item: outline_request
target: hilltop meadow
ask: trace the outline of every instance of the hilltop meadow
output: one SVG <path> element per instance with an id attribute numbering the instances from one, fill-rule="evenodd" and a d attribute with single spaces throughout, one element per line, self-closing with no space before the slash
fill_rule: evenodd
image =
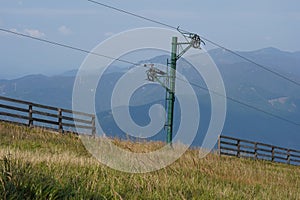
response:
<path id="1" fill-rule="evenodd" d="M 170 166 L 155 172 L 139 174 L 133 174 L 116 171 L 100 163 L 86 151 L 78 136 L 70 134 L 60 134 L 41 129 L 22 127 L 5 123 L 0 123 L 0 193 L 1 199 L 300 199 L 300 167 L 262 161 L 257 161 L 224 156 L 220 157 L 217 153 L 212 153 L 201 160 L 198 155 L 200 150 L 190 149 L 183 156 Z M 127 149 L 138 151 L 142 148 L 155 149 L 164 143 L 137 143 L 115 139 L 115 143 Z"/>

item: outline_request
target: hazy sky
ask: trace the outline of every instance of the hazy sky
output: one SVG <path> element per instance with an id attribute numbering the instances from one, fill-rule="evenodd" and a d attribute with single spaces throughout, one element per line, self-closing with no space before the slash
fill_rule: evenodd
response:
<path id="1" fill-rule="evenodd" d="M 254 0 L 250 1 L 234 0 L 209 0 L 204 1 L 200 0 L 158 0 L 100 0 L 98 1 L 122 8 L 172 25 L 181 27 L 204 36 L 233 50 L 254 50 L 270 46 L 289 51 L 299 51 L 300 19 L 300 0 Z M 64 43 L 90 50 L 106 38 L 115 33 L 138 27 L 159 26 L 91 3 L 86 0 L 0 0 L 0 27 L 31 35 L 37 37 Z M 0 78 L 12 78 L 34 73 L 54 74 L 79 67 L 85 56 L 85 54 L 41 43 L 7 34 L 0 33 L 0 47 L 1 71 Z"/>

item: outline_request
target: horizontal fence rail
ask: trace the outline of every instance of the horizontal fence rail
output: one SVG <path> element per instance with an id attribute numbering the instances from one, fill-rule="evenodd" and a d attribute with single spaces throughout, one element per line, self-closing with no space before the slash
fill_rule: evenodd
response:
<path id="1" fill-rule="evenodd" d="M 221 135 L 218 142 L 218 148 L 220 155 L 226 155 L 230 156 L 243 157 L 255 159 L 266 160 L 270 161 L 295 165 L 300 165 L 300 151 L 271 145 L 262 143 L 245 140 L 235 138 Z"/>
<path id="2" fill-rule="evenodd" d="M 0 96 L 0 121 L 2 121 L 20 124 L 32 127 L 33 126 L 46 128 L 61 132 L 87 133 L 95 136 L 96 132 L 95 123 L 95 115 L 82 112 L 74 111 L 66 109 L 49 106 L 26 101 L 19 100 L 11 98 Z M 78 130 L 76 132 L 75 126 Z"/>

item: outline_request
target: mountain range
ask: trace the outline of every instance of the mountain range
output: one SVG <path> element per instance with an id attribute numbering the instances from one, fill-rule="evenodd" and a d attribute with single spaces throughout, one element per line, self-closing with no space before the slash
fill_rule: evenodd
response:
<path id="1" fill-rule="evenodd" d="M 255 51 L 247 52 L 236 52 L 240 55 L 250 59 L 255 62 L 260 64 L 260 67 L 239 57 L 221 49 L 213 49 L 208 52 L 216 64 L 222 76 L 225 86 L 227 98 L 227 116 L 222 134 L 257 141 L 268 143 L 285 147 L 300 149 L 300 126 L 294 124 L 300 124 L 300 86 L 292 82 L 277 76 L 272 72 L 280 74 L 297 83 L 300 83 L 300 52 L 287 52 L 272 48 L 266 48 Z M 0 95 L 39 103 L 59 107 L 68 108 L 72 108 L 72 94 L 73 86 L 77 70 L 72 70 L 60 75 L 54 76 L 48 76 L 39 74 L 31 75 L 11 80 L 0 79 Z M 97 89 L 96 98 L 100 103 L 96 105 L 96 109 L 101 125 L 106 133 L 111 136 L 126 137 L 126 134 L 121 131 L 117 126 L 111 114 L 110 104 L 111 92 L 116 82 L 126 71 L 120 67 L 115 67 L 114 70 L 107 71 L 102 78 L 103 84 L 100 83 Z M 162 87 L 156 86 L 148 86 L 145 88 L 139 89 L 136 93 L 134 102 L 130 109 L 131 115 L 137 124 L 142 125 L 149 123 L 148 111 L 151 105 L 158 103 L 165 106 L 165 91 Z M 200 128 L 193 145 L 200 145 L 208 126 L 210 118 L 210 100 L 208 92 L 197 87 L 193 87 L 197 95 L 201 112 L 201 117 Z M 187 77 L 202 86 L 206 86 L 203 80 L 191 67 L 181 71 Z M 161 55 L 149 60 L 148 62 L 165 63 L 168 55 Z M 178 126 L 180 113 L 180 109 L 176 109 L 175 116 L 175 131 Z M 165 140 L 165 133 L 162 131 L 151 139 Z M 198 123 L 191 120 L 191 123 Z"/>

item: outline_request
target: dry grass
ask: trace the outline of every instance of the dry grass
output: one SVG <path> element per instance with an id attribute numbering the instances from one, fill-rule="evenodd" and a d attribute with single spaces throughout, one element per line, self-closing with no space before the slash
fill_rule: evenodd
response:
<path id="1" fill-rule="evenodd" d="M 0 158 L 2 158 L 0 168 L 0 195 L 5 199 L 300 199 L 300 167 L 291 166 L 282 164 L 220 156 L 213 153 L 202 159 L 198 158 L 200 153 L 196 150 L 188 150 L 183 156 L 170 166 L 161 170 L 150 173 L 140 174 L 123 173 L 109 168 L 99 163 L 87 153 L 78 137 L 71 135 L 63 135 L 51 133 L 40 129 L 33 129 L 0 123 Z M 128 150 L 138 152 L 147 152 L 160 147 L 164 143 L 146 143 L 115 140 L 116 144 Z"/>

